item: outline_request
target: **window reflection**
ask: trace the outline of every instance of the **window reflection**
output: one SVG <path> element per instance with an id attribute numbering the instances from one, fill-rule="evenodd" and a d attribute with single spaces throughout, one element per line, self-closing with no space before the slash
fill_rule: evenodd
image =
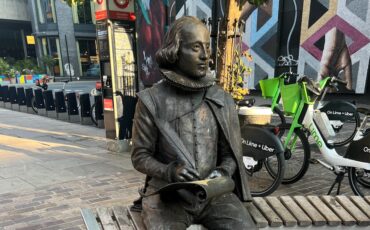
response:
<path id="1" fill-rule="evenodd" d="M 95 23 L 94 14 L 93 15 L 94 10 L 92 6 L 93 2 L 88 1 L 84 1 L 84 2 L 72 5 L 74 23 L 87 24 L 91 24 Z"/>
<path id="2" fill-rule="evenodd" d="M 82 76 L 93 77 L 100 77 L 100 68 L 97 55 L 96 48 L 96 44 L 95 40 L 84 40 L 80 39 L 77 44 L 80 52 L 80 61 L 82 73 Z"/>
<path id="3" fill-rule="evenodd" d="M 55 76 L 60 76 L 64 73 L 60 72 L 63 70 L 59 67 L 61 66 L 60 52 L 60 48 L 59 39 L 55 37 L 50 37 L 46 38 L 42 38 L 43 52 L 43 54 L 52 57 L 55 61 L 55 62 L 54 66 L 50 69 L 49 70 L 50 73 Z"/>
<path id="4" fill-rule="evenodd" d="M 39 23 L 54 23 L 56 22 L 55 11 L 54 1 L 52 0 L 38 0 L 37 2 L 38 8 Z"/>

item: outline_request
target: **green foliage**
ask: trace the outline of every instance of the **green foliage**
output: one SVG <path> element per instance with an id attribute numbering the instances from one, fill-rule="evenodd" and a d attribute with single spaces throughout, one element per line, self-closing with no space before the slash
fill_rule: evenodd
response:
<path id="1" fill-rule="evenodd" d="M 53 68 L 56 63 L 56 61 L 53 57 L 49 55 L 44 55 L 46 56 L 41 57 L 41 59 L 40 59 L 43 64 L 51 69 L 52 68 Z"/>
<path id="2" fill-rule="evenodd" d="M 245 83 L 246 85 L 245 78 L 251 75 L 252 69 L 244 64 L 244 62 L 242 58 L 245 57 L 247 61 L 252 61 L 252 58 L 250 54 L 246 51 L 243 52 L 239 54 L 239 51 L 236 50 L 234 54 L 234 60 L 232 68 L 228 71 L 230 71 L 231 81 L 230 91 L 233 98 L 238 101 L 244 99 L 245 95 L 247 95 L 249 92 L 247 88 L 245 88 Z"/>
<path id="3" fill-rule="evenodd" d="M 31 58 L 26 58 L 28 59 L 19 60 L 15 62 L 14 67 L 14 68 L 18 70 L 23 74 L 30 74 L 31 70 L 32 70 L 37 67 L 37 64 L 35 59 Z"/>
<path id="4" fill-rule="evenodd" d="M 19 72 L 19 71 L 13 68 L 10 68 L 10 69 L 6 71 L 7 76 L 11 78 L 15 78 L 16 76 Z"/>
<path id="5" fill-rule="evenodd" d="M 10 66 L 3 58 L 0 58 L 0 74 L 4 74 L 9 70 Z"/>

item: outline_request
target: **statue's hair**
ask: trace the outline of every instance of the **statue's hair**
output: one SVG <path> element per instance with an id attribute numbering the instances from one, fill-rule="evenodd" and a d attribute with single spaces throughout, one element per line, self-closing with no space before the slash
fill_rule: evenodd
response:
<path id="1" fill-rule="evenodd" d="M 155 57 L 159 67 L 162 68 L 171 68 L 178 59 L 178 52 L 180 47 L 182 34 L 181 34 L 185 26 L 191 24 L 196 25 L 194 24 L 198 24 L 205 25 L 198 18 L 191 16 L 185 16 L 176 20 L 172 25 L 166 34 L 162 45 L 160 49 L 156 53 Z"/>

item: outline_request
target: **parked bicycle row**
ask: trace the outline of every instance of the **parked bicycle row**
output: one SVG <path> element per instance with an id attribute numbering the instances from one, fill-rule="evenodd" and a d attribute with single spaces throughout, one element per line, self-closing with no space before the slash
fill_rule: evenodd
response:
<path id="1" fill-rule="evenodd" d="M 364 196 L 370 195 L 370 130 L 369 126 L 370 110 L 365 108 L 357 108 L 354 104 L 344 101 L 331 101 L 323 103 L 323 99 L 329 90 L 335 90 L 338 85 L 347 83 L 335 77 L 328 77 L 316 82 L 305 76 L 300 76 L 298 80 L 291 82 L 287 79 L 293 75 L 286 73 L 276 78 L 261 80 L 260 84 L 263 97 L 272 99 L 272 104 L 259 107 L 251 107 L 251 103 L 241 102 L 238 106 L 241 119 L 247 119 L 247 124 L 242 126 L 242 141 L 245 165 L 249 179 L 252 195 L 257 196 L 266 196 L 275 191 L 281 183 L 290 184 L 297 182 L 305 175 L 311 162 L 319 163 L 324 167 L 338 175 L 327 194 L 331 193 L 335 185 L 337 185 L 337 194 L 340 193 L 341 183 L 348 174 L 349 184 L 355 195 Z M 308 136 L 311 136 L 323 157 L 323 160 L 311 158 L 311 152 Z M 346 148 L 345 153 L 338 153 L 337 147 Z M 364 118 L 360 121 L 360 114 Z M 293 73 L 294 77 L 299 77 Z"/>
<path id="2" fill-rule="evenodd" d="M 0 107 L 11 109 L 17 111 L 30 113 L 75 123 L 80 123 L 84 125 L 93 125 L 102 128 L 104 127 L 102 98 L 99 92 L 99 90 L 93 89 L 91 93 L 87 93 L 71 91 L 65 91 L 65 85 L 69 82 L 65 80 L 62 89 L 54 90 L 48 90 L 47 87 L 40 85 L 36 85 L 36 87 L 10 86 L 6 85 L 0 86 Z"/>

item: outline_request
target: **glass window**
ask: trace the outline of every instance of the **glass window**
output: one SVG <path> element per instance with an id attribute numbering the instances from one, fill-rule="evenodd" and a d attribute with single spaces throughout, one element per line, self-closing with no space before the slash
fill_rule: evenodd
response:
<path id="1" fill-rule="evenodd" d="M 60 48 L 59 39 L 54 37 L 44 38 L 46 37 L 42 38 L 43 52 L 43 54 L 49 56 L 53 58 L 55 62 L 54 66 L 53 66 L 50 70 L 48 66 L 47 68 L 52 75 L 56 76 L 60 76 L 64 73 L 62 73 L 61 62 Z"/>
<path id="2" fill-rule="evenodd" d="M 37 3 L 39 21 L 41 24 L 46 23 L 56 23 L 55 8 L 54 0 L 38 0 Z"/>
<path id="3" fill-rule="evenodd" d="M 79 59 L 81 67 L 82 76 L 93 77 L 99 77 L 100 75 L 100 70 L 96 49 L 96 41 L 94 40 L 78 40 L 77 44 L 77 48 L 80 52 L 80 56 Z"/>
<path id="4" fill-rule="evenodd" d="M 87 24 L 91 24 L 95 23 L 95 18 L 94 11 L 93 2 L 88 1 L 84 1 L 83 3 L 74 4 L 72 7 L 73 15 L 73 19 L 74 23 Z"/>

